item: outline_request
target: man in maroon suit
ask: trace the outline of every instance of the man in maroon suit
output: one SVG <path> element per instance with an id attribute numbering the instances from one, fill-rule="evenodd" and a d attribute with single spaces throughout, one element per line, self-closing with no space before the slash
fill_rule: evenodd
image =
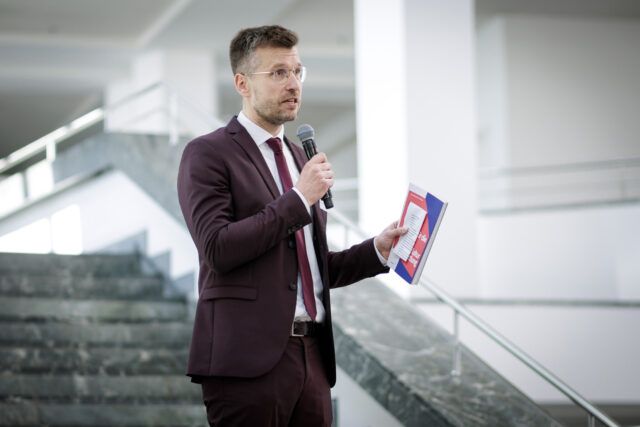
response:
<path id="1" fill-rule="evenodd" d="M 330 389 L 335 383 L 336 374 L 329 289 L 344 286 L 389 270 L 385 266 L 392 240 L 405 232 L 394 223 L 376 237 L 341 252 L 329 252 L 326 238 L 326 213 L 318 201 L 332 185 L 334 175 L 325 155 L 321 152 L 308 161 L 300 147 L 291 143 L 283 134 L 283 123 L 295 119 L 300 105 L 302 85 L 306 72 L 298 56 L 296 34 L 278 25 L 241 30 L 231 42 L 230 56 L 236 90 L 242 96 L 242 111 L 224 127 L 191 141 L 184 150 L 178 177 L 179 202 L 189 230 L 197 248 L 200 262 L 199 293 L 187 372 L 194 382 L 201 383 L 209 424 L 217 426 L 330 426 L 332 419 Z"/>

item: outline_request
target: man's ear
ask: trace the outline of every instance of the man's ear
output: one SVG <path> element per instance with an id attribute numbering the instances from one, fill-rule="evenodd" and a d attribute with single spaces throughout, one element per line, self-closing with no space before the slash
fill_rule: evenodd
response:
<path id="1" fill-rule="evenodd" d="M 249 84 L 247 76 L 244 75 L 239 73 L 236 73 L 234 77 L 234 85 L 236 90 L 243 98 L 248 96 L 249 94 Z"/>

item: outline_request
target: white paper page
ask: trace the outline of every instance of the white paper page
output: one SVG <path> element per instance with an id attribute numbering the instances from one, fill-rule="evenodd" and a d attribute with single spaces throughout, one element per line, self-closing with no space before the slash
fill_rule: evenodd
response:
<path id="1" fill-rule="evenodd" d="M 406 261 L 409 257 L 413 248 L 421 228 L 428 212 L 414 203 L 410 202 L 408 207 L 403 226 L 409 228 L 408 232 L 400 238 L 397 245 L 393 249 L 393 250 L 401 260 Z"/>

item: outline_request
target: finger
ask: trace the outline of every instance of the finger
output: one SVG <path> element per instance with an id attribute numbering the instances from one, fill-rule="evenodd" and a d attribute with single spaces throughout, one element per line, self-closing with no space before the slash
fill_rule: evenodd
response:
<path id="1" fill-rule="evenodd" d="M 405 234 L 409 231 L 408 227 L 401 227 L 390 230 L 390 234 L 394 237 L 397 237 Z"/>
<path id="2" fill-rule="evenodd" d="M 397 228 L 398 222 L 399 221 L 394 221 L 385 228 L 385 231 L 393 230 L 393 229 Z"/>
<path id="3" fill-rule="evenodd" d="M 331 170 L 331 164 L 328 162 L 323 162 L 318 164 L 319 169 L 325 171 Z"/>
<path id="4" fill-rule="evenodd" d="M 312 158 L 317 159 L 318 162 L 321 163 L 327 162 L 327 158 L 324 152 L 319 152 Z"/>

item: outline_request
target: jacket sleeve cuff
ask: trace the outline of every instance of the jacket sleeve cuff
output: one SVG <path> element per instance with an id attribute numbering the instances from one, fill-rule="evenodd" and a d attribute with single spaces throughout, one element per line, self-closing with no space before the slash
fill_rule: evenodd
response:
<path id="1" fill-rule="evenodd" d="M 376 238 L 373 239 L 373 244 L 375 252 L 381 264 L 382 265 L 386 267 L 387 265 L 387 261 L 378 250 L 376 244 L 375 245 L 377 236 Z"/>
<path id="2" fill-rule="evenodd" d="M 306 210 L 310 212 L 310 208 L 311 208 L 308 202 L 300 190 L 295 187 L 291 187 L 300 198 L 303 203 L 304 203 Z"/>

